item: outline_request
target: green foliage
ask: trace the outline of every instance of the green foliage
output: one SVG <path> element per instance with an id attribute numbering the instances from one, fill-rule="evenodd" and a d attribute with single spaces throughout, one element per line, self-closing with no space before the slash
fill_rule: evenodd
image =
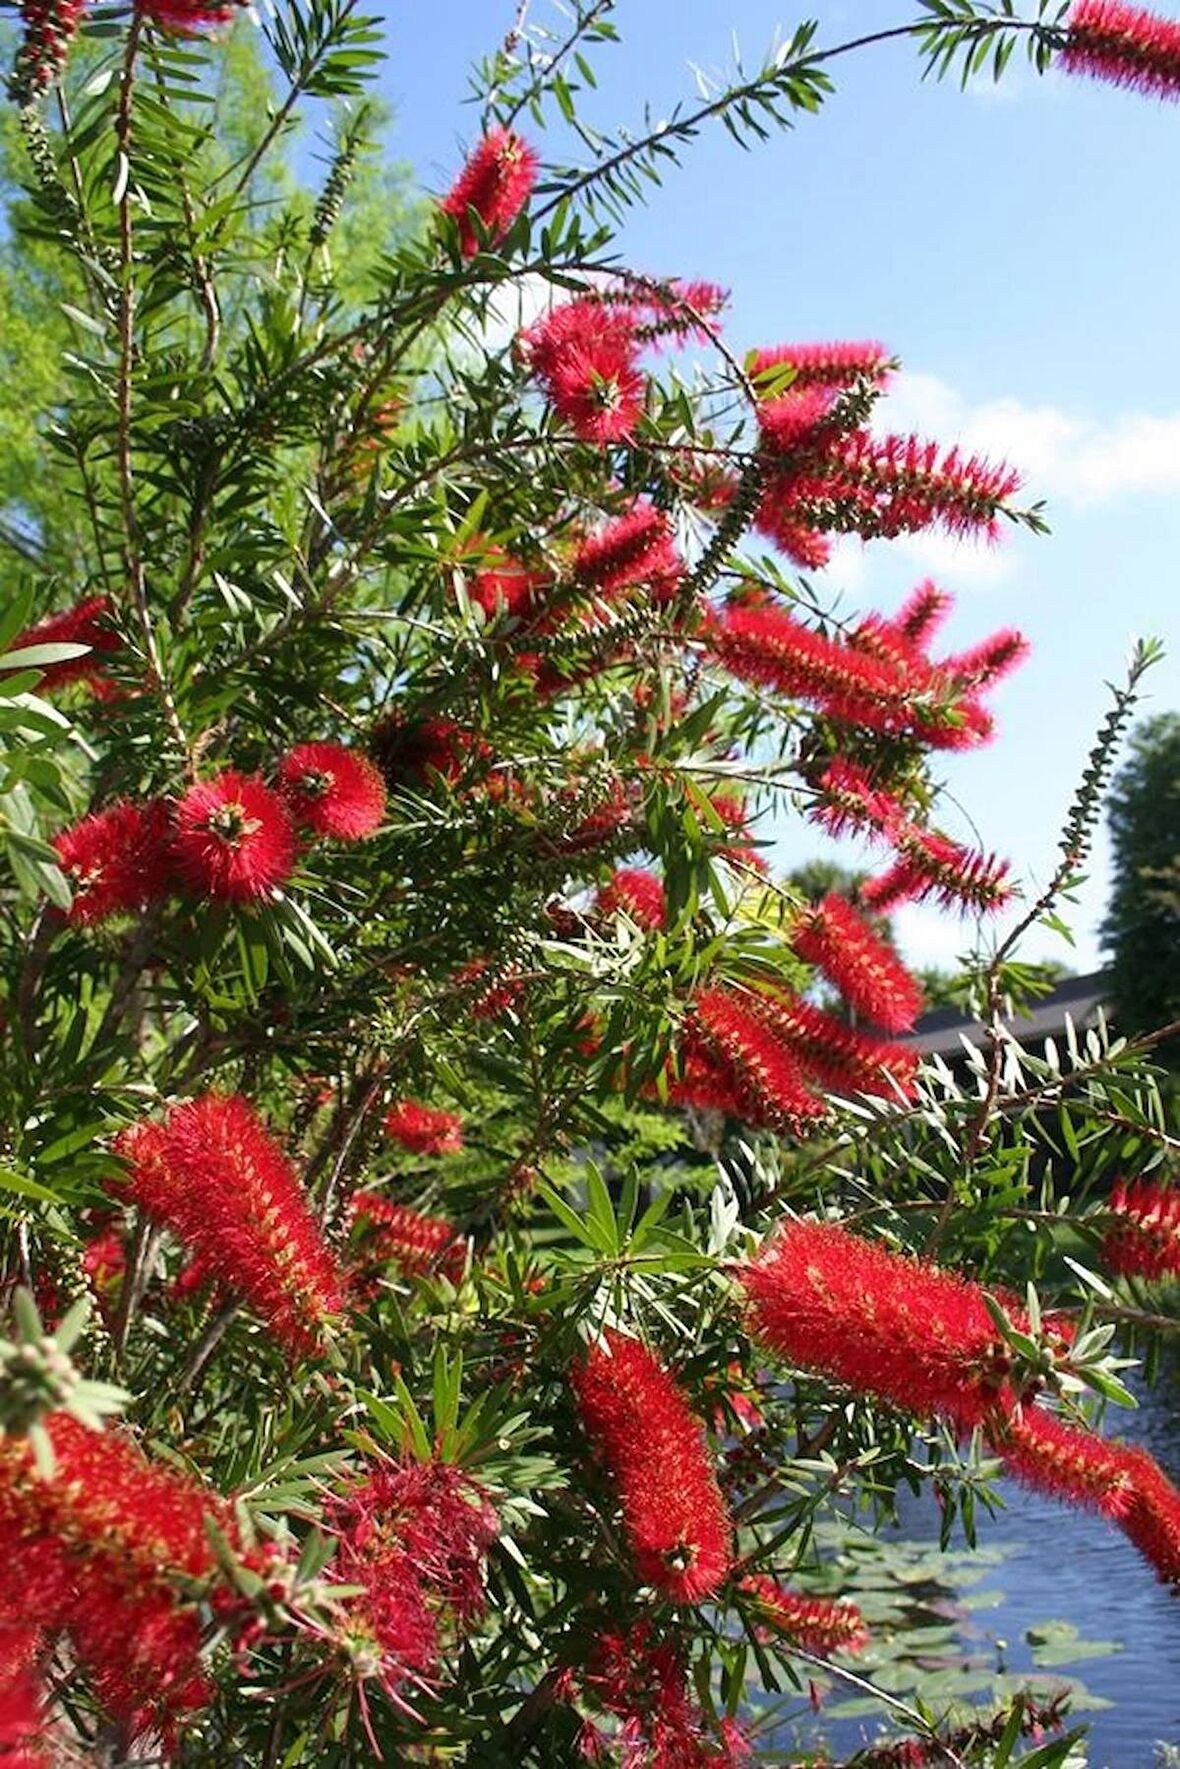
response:
<path id="1" fill-rule="evenodd" d="M 1128 1033 L 1151 1033 L 1180 1020 L 1180 716 L 1163 713 L 1145 721 L 1132 737 L 1130 758 L 1115 780 L 1108 811 L 1113 850 L 1114 878 L 1103 934 L 1110 953 L 1113 1001 L 1119 1027 Z M 1174 1036 L 1161 1053 L 1174 1061 L 1179 1046 Z"/>

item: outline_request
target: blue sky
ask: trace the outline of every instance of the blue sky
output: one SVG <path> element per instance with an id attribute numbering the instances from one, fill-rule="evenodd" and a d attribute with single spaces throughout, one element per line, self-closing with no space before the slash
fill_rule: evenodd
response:
<path id="1" fill-rule="evenodd" d="M 719 129 L 703 134 L 646 209 L 632 212 L 620 248 L 635 268 L 720 281 L 734 292 L 729 332 L 736 347 L 815 338 L 880 337 L 906 368 L 884 413 L 895 428 L 915 427 L 1007 457 L 1025 471 L 1028 496 L 1047 499 L 1053 534 L 982 550 L 920 540 L 851 548 L 818 580 L 851 607 L 891 607 L 925 574 L 959 597 L 949 642 L 966 644 L 998 625 L 1018 624 L 1034 642 L 1032 659 L 997 695 L 1000 735 L 991 749 L 955 761 L 945 776 L 964 813 L 947 806 L 946 827 L 969 838 L 972 819 L 986 845 L 1006 853 L 1034 890 L 1051 872 L 1057 831 L 1106 703 L 1104 681 L 1119 675 L 1135 635 L 1158 634 L 1173 652 L 1148 680 L 1148 711 L 1180 707 L 1180 626 L 1175 615 L 1180 556 L 1180 342 L 1178 338 L 1180 111 L 1077 80 L 1037 78 L 1016 63 L 1002 88 L 924 84 L 912 45 L 871 50 L 837 66 L 839 90 L 818 116 L 746 155 Z M 717 72 L 732 64 L 735 29 L 747 66 L 757 65 L 774 36 L 813 16 L 825 45 L 912 17 L 903 0 L 818 0 L 797 10 L 778 0 L 619 0 L 614 17 L 624 42 L 598 55 L 599 86 L 584 114 L 604 129 L 641 121 L 645 101 L 657 117 L 696 92 L 690 63 Z M 400 0 L 387 8 L 392 55 L 383 85 L 397 112 L 391 143 L 429 190 L 445 189 L 476 129 L 475 112 L 465 102 L 468 66 L 507 30 L 515 0 L 455 0 L 432 7 Z M 914 962 L 945 962 L 972 940 L 972 926 L 921 908 L 901 912 L 900 934 Z M 1073 920 L 1079 969 L 1096 962 L 1108 858 L 1104 837 Z M 785 823 L 776 859 L 785 865 L 822 849 L 812 829 Z M 1030 939 L 1026 956 L 1072 956 L 1054 935 Z M 533 19 L 554 24 L 552 0 L 533 0 Z M 574 157 L 565 139 L 553 143 L 555 157 Z"/>

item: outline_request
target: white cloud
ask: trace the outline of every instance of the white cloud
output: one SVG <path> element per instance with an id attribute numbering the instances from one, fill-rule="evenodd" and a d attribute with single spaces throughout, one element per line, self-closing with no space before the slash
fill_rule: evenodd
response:
<path id="1" fill-rule="evenodd" d="M 879 410 L 881 421 L 891 429 L 914 429 L 960 443 L 969 450 L 1009 460 L 1023 472 L 1027 492 L 1083 509 L 1130 495 L 1173 495 L 1180 491 L 1180 411 L 1162 415 L 1128 411 L 1108 420 L 1050 405 L 1030 405 L 1007 395 L 973 405 L 943 379 L 923 372 L 901 372 Z M 954 556 L 955 569 L 961 571 L 970 556 L 960 549 Z"/>

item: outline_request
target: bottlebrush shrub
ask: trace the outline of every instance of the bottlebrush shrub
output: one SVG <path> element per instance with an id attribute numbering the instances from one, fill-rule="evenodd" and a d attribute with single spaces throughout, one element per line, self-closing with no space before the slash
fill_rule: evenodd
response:
<path id="1" fill-rule="evenodd" d="M 366 178 L 382 22 L 351 3 L 38 5 L 22 3 L 14 83 L 30 193 L 6 224 L 71 313 L 71 353 L 43 422 L 64 517 L 10 510 L 0 641 L 0 1419 L 0 1749 L 35 1759 L 233 1763 L 737 1764 L 777 1750 L 766 1692 L 849 1676 L 858 1611 L 816 1549 L 825 1512 L 871 1517 L 901 1478 L 936 1490 L 949 1537 L 996 1478 L 1018 1479 L 1110 1518 L 1175 1583 L 1176 1494 L 1145 1453 L 1094 1432 L 1091 1398 L 1126 1399 L 1109 1327 L 1150 1338 L 1169 1294 L 1137 1286 L 1175 1272 L 1170 1154 L 1147 1054 L 1090 1031 L 1045 1063 L 983 1036 L 968 1079 L 921 1062 L 910 1034 L 921 996 L 881 921 L 892 904 L 940 902 L 979 933 L 967 983 L 992 1022 L 1037 991 L 1018 936 L 1069 896 L 1150 648 L 1138 650 L 1069 809 L 1058 870 L 1032 906 L 995 927 L 1020 877 L 936 790 L 944 758 L 990 741 L 1023 640 L 1013 627 L 940 641 L 950 591 L 926 581 L 898 606 L 852 612 L 823 583 L 833 542 L 941 530 L 989 544 L 1044 523 L 1015 466 L 889 425 L 890 343 L 740 333 L 700 228 L 679 263 L 627 265 L 617 224 L 712 122 L 747 140 L 822 106 L 845 49 L 804 28 L 765 65 L 651 126 L 603 135 L 613 25 L 599 0 L 530 8 L 478 72 L 466 146 L 412 219 L 383 231 Z M 938 71 L 1032 61 L 1170 96 L 1177 25 L 1110 3 L 999 9 L 962 0 L 905 27 Z M 785 819 L 839 836 L 870 872 L 802 897 L 774 860 Z M 290 123 L 328 101 L 341 130 L 319 192 L 301 191 L 280 159 Z M 987 1744 L 1035 1711 L 1026 1705 L 950 1735 Z M 945 1756 L 935 1723 L 881 1749 Z M 1091 1241 L 1099 1287 L 1065 1261 Z"/>

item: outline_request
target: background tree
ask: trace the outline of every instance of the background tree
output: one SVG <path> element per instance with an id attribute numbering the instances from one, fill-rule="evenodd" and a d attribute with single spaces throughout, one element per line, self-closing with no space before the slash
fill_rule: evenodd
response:
<path id="1" fill-rule="evenodd" d="M 1108 807 L 1114 866 L 1111 896 L 1102 934 L 1110 954 L 1113 1003 L 1119 1029 L 1126 1034 L 1149 1033 L 1180 1020 L 1180 714 L 1160 714 L 1144 722 L 1131 737 L 1131 755 L 1115 780 Z M 1174 1064 L 1180 1045 L 1174 1036 L 1162 1050 Z"/>

